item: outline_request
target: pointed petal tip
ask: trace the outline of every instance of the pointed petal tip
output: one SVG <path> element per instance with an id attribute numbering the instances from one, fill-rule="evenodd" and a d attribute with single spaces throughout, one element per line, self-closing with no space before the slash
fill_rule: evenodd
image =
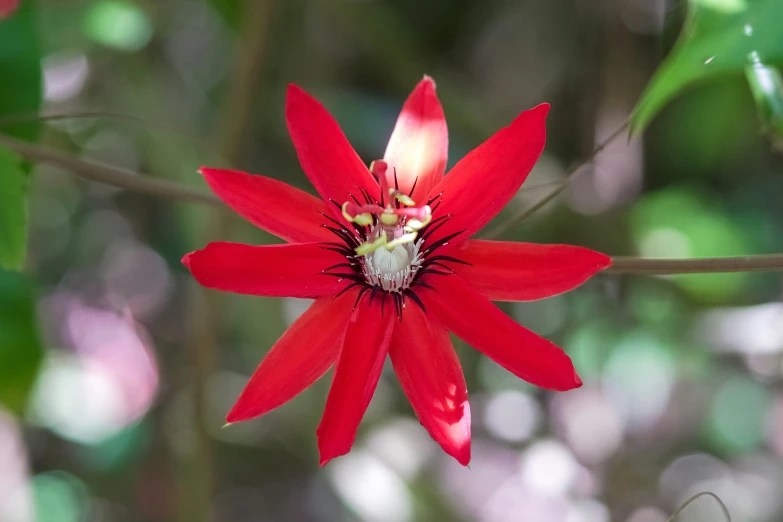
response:
<path id="1" fill-rule="evenodd" d="M 233 424 L 235 423 L 230 422 L 226 422 L 222 427 L 221 429 L 223 429 L 227 428 Z"/>
<path id="2" fill-rule="evenodd" d="M 309 96 L 307 92 L 302 88 L 296 84 L 292 83 L 288 83 L 286 90 L 286 101 L 288 102 L 290 98 L 295 97 Z"/>
<path id="3" fill-rule="evenodd" d="M 195 254 L 195 252 L 191 252 L 187 254 L 186 254 L 181 258 L 181 262 L 184 266 L 190 270 L 191 261 L 191 257 Z"/>
<path id="4" fill-rule="evenodd" d="M 226 418 L 226 424 L 223 426 L 225 427 L 234 423 L 238 422 L 244 419 L 240 419 L 239 415 L 235 412 L 236 406 L 234 406 L 227 415 Z"/>
<path id="5" fill-rule="evenodd" d="M 435 80 L 430 76 L 426 74 L 424 74 L 422 79 L 419 84 L 428 86 L 432 88 L 432 90 L 435 90 L 437 85 L 436 84 Z"/>
<path id="6" fill-rule="evenodd" d="M 236 423 L 250 420 L 259 416 L 259 415 L 248 414 L 247 404 L 242 401 L 243 398 L 241 393 L 237 400 L 225 418 L 227 424 L 223 427 Z"/>
<path id="7" fill-rule="evenodd" d="M 546 118 L 549 112 L 551 107 L 549 103 L 545 102 L 536 106 L 533 110 L 541 114 L 542 118 Z"/>
<path id="8" fill-rule="evenodd" d="M 246 408 L 240 409 L 238 407 L 239 401 L 238 399 L 237 404 L 235 404 L 226 416 L 226 424 L 222 427 L 226 427 L 239 422 L 247 421 L 259 416 L 260 415 L 248 415 L 246 411 L 242 411 Z"/>
<path id="9" fill-rule="evenodd" d="M 466 449 L 460 450 L 457 454 L 452 456 L 462 465 L 470 470 L 470 465 L 471 455 L 470 446 L 468 445 Z"/>
<path id="10" fill-rule="evenodd" d="M 341 450 L 337 448 L 327 448 L 322 441 L 321 435 L 317 429 L 319 456 L 319 466 L 323 467 L 327 464 L 334 459 L 344 455 L 350 451 L 350 447 L 345 450 Z"/>
<path id="11" fill-rule="evenodd" d="M 296 84 L 290 83 L 286 89 L 285 105 L 286 117 L 288 119 L 292 111 L 301 104 L 310 101 L 315 101 L 307 92 Z"/>
<path id="12" fill-rule="evenodd" d="M 214 168 L 216 167 L 200 166 L 198 172 L 203 176 L 209 178 L 213 178 L 219 175 L 223 172 L 226 172 L 226 169 Z"/>

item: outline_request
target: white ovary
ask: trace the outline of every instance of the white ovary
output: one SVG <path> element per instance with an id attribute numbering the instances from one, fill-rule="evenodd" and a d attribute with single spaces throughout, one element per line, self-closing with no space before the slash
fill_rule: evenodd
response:
<path id="1" fill-rule="evenodd" d="M 365 278 L 369 284 L 379 286 L 387 292 L 401 292 L 410 286 L 422 262 L 422 257 L 419 252 L 423 240 L 396 246 L 391 250 L 382 247 L 363 257 L 364 262 L 363 267 Z"/>
<path id="2" fill-rule="evenodd" d="M 378 274 L 392 274 L 402 271 L 409 263 L 409 254 L 406 248 L 402 245 L 398 245 L 391 251 L 385 248 L 379 248 L 372 253 L 372 263 L 375 269 Z"/>

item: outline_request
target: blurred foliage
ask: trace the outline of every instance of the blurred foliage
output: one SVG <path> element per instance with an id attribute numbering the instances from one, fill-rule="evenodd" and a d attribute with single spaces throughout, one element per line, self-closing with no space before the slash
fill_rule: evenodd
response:
<path id="1" fill-rule="evenodd" d="M 247 0 L 209 0 L 210 3 L 214 8 L 231 27 L 235 29 L 239 27 Z"/>
<path id="2" fill-rule="evenodd" d="M 726 381 L 720 388 L 714 398 L 706 426 L 708 436 L 711 442 L 719 451 L 731 454 L 739 454 L 751 451 L 763 442 L 767 412 L 770 406 L 771 399 L 768 389 L 764 386 L 746 377 L 734 376 Z"/>
<path id="3" fill-rule="evenodd" d="M 10 17 L 0 21 L 0 79 L 0 123 L 7 116 L 29 115 L 37 113 L 41 107 L 42 95 L 41 56 L 34 16 L 34 1 L 27 1 Z M 0 147 L 0 267 L 20 269 L 24 261 L 27 230 L 27 174 L 16 157 Z M 16 124 L 2 130 L 15 137 L 31 140 L 37 136 L 41 122 L 33 121 L 22 124 Z"/>
<path id="4" fill-rule="evenodd" d="M 85 33 L 89 38 L 98 43 L 119 50 L 129 52 L 137 51 L 145 46 L 152 36 L 152 28 L 151 23 L 144 10 L 139 6 L 133 3 L 120 0 L 98 2 L 90 7 L 85 17 L 84 28 Z"/>
<path id="5" fill-rule="evenodd" d="M 32 288 L 26 277 L 15 272 L 0 269 L 0 405 L 20 415 L 26 407 L 28 395 L 32 388 L 42 362 L 43 352 L 39 339 Z"/>
<path id="6" fill-rule="evenodd" d="M 0 121 L 7 115 L 28 115 L 37 113 L 41 107 L 42 95 L 41 54 L 35 15 L 35 1 L 25 1 L 11 17 L 0 21 L 0 78 L 4 78 L 0 83 Z M 35 138 L 40 128 L 40 122 L 34 121 L 15 125 L 2 130 L 10 135 L 30 140 Z"/>
<path id="7" fill-rule="evenodd" d="M 762 62 L 757 52 L 752 52 L 749 58 L 750 63 L 746 67 L 746 76 L 755 101 L 762 125 L 762 129 L 769 135 L 773 143 L 779 150 L 783 151 L 783 76 L 778 68 Z"/>
<path id="8" fill-rule="evenodd" d="M 749 240 L 749 235 L 734 217 L 713 203 L 704 192 L 691 189 L 677 188 L 659 191 L 644 197 L 635 205 L 631 218 L 631 227 L 640 253 L 647 257 L 680 258 L 705 258 L 748 254 L 756 250 Z M 709 302 L 728 302 L 741 294 L 751 274 L 741 273 L 680 275 L 671 277 L 674 282 L 697 299 Z"/>
<path id="9" fill-rule="evenodd" d="M 27 174 L 21 166 L 21 160 L 12 153 L 0 147 L 0 268 L 21 269 L 24 262 L 27 237 L 27 189 L 28 183 Z"/>
<path id="10" fill-rule="evenodd" d="M 689 13 L 677 43 L 645 88 L 632 116 L 631 133 L 641 132 L 669 101 L 678 93 L 695 82 L 731 73 L 742 73 L 753 52 L 767 63 L 783 62 L 783 41 L 780 37 L 780 21 L 783 17 L 783 3 L 778 0 L 689 0 Z"/>
<path id="11" fill-rule="evenodd" d="M 663 521 L 693 488 L 716 489 L 740 521 L 775 522 L 783 511 L 777 492 L 783 489 L 783 313 L 780 274 L 711 274 L 665 277 L 598 276 L 579 289 L 548 300 L 500 305 L 516 320 L 565 348 L 586 384 L 582 389 L 556 395 L 528 385 L 458 340 L 455 344 L 470 388 L 474 440 L 472 470 L 460 469 L 438 450 L 416 419 L 390 369 L 385 370 L 352 452 L 319 470 L 315 432 L 331 377 L 261 419 L 221 429 L 226 413 L 262 357 L 309 301 L 222 294 L 215 314 L 186 315 L 200 292 L 178 261 L 184 253 L 215 239 L 265 245 L 279 240 L 230 214 L 221 237 L 206 237 L 214 210 L 87 182 L 45 164 L 32 168 L 31 217 L 25 241 L 26 164 L 0 149 L 0 265 L 20 269 L 26 242 L 28 276 L 0 270 L 0 403 L 20 415 L 10 420 L 0 414 L 2 478 L 26 491 L 40 522 L 103 521 L 364 521 L 373 522 L 451 520 L 507 522 L 509 515 L 536 522 Z M 271 176 L 310 191 L 285 130 L 284 85 L 295 81 L 322 100 L 365 161 L 380 157 L 408 90 L 426 73 L 435 77 L 449 123 L 450 165 L 522 110 L 548 100 L 552 105 L 546 150 L 529 181 L 498 220 L 529 207 L 627 117 L 640 93 L 631 140 L 617 139 L 575 178 L 567 195 L 514 228 L 503 239 L 578 244 L 615 254 L 689 258 L 783 252 L 782 163 L 755 130 L 780 131 L 780 0 L 692 0 L 681 37 L 667 56 L 659 55 L 668 31 L 680 29 L 667 0 L 512 2 L 504 0 L 294 0 L 269 4 L 253 91 L 241 109 L 251 117 L 235 167 Z M 247 0 L 28 0 L 13 18 L 0 23 L 0 117 L 91 110 L 128 114 L 134 118 L 77 117 L 34 123 L 2 125 L 0 131 L 89 160 L 207 188 L 196 168 L 221 163 L 216 152 L 237 76 L 231 69 L 244 55 L 242 30 L 254 28 Z M 190 332 L 203 322 L 214 326 L 215 351 L 197 351 Z M 714 520 L 693 506 L 682 522 Z M 0 521 L 8 513 L 0 485 Z M 38 372 L 31 409 L 24 406 Z M 47 89 L 41 106 L 41 66 Z"/>

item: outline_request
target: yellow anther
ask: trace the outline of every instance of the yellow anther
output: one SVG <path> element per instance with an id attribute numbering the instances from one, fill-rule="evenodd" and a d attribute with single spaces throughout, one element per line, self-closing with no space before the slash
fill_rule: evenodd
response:
<path id="1" fill-rule="evenodd" d="M 396 190 L 394 194 L 395 199 L 404 205 L 409 207 L 414 206 L 415 206 L 415 202 L 407 195 L 403 193 L 397 191 Z"/>
<path id="2" fill-rule="evenodd" d="M 415 242 L 417 235 L 415 232 L 404 234 L 398 238 L 384 244 L 385 248 L 389 250 L 393 250 L 397 246 L 405 244 Z"/>
<path id="3" fill-rule="evenodd" d="M 380 215 L 380 219 L 381 223 L 387 226 L 392 226 L 397 224 L 399 219 L 398 216 L 392 213 L 385 212 Z"/>
<path id="4" fill-rule="evenodd" d="M 432 215 L 430 213 L 423 221 L 413 218 L 409 218 L 406 222 L 404 229 L 407 232 L 416 232 L 420 230 L 425 226 L 430 223 L 432 219 Z"/>
<path id="5" fill-rule="evenodd" d="M 359 255 L 365 255 L 373 252 L 387 243 L 387 239 L 386 234 L 382 234 L 374 241 L 370 242 L 366 242 L 362 244 L 355 248 L 355 252 Z"/>
<path id="6" fill-rule="evenodd" d="M 368 213 L 360 213 L 355 216 L 351 216 L 347 211 L 347 207 L 349 204 L 349 202 L 345 202 L 342 207 L 342 214 L 345 219 L 350 222 L 365 226 L 371 225 L 373 222 L 372 214 Z"/>

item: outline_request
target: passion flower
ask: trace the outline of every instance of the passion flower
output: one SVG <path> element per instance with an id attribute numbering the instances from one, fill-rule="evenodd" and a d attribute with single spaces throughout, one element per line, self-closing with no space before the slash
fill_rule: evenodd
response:
<path id="1" fill-rule="evenodd" d="M 568 356 L 557 346 L 519 325 L 489 301 L 529 301 L 569 291 L 611 263 L 606 255 L 581 247 L 477 240 L 468 239 L 496 215 L 516 193 L 544 149 L 547 103 L 528 110 L 462 159 L 444 177 L 448 140 L 445 118 L 431 78 L 425 76 L 406 101 L 382 160 L 366 165 L 355 152 L 337 124 L 320 103 L 297 86 L 289 86 L 286 102 L 286 123 L 302 167 L 321 199 L 271 178 L 234 171 L 205 168 L 200 169 L 213 191 L 240 215 L 261 228 L 285 240 L 288 244 L 256 246 L 219 242 L 185 256 L 183 262 L 202 285 L 223 291 L 266 296 L 316 298 L 311 307 L 291 325 L 263 360 L 227 417 L 228 423 L 255 418 L 293 398 L 336 364 L 334 377 L 317 434 L 321 465 L 351 449 L 362 417 L 375 390 L 387 353 L 403 389 L 420 421 L 442 448 L 466 466 L 470 459 L 470 410 L 463 373 L 448 333 L 452 332 L 517 376 L 533 384 L 553 390 L 568 390 L 582 385 Z"/>

